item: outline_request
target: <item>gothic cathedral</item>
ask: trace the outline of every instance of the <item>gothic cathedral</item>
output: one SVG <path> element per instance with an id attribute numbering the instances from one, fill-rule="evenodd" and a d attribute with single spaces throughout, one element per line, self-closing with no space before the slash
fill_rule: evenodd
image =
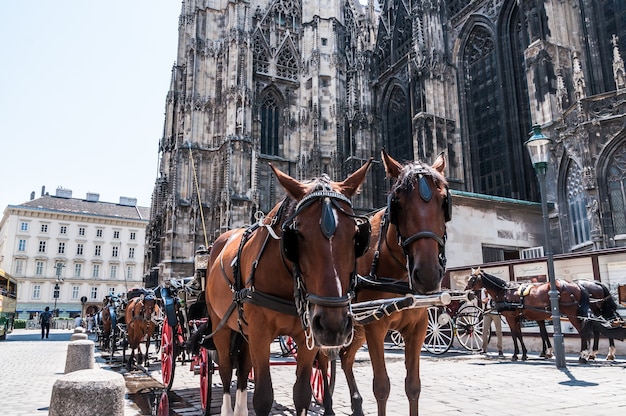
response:
<path id="1" fill-rule="evenodd" d="M 167 96 L 164 129 L 159 145 L 159 173 L 155 183 L 147 239 L 147 285 L 169 277 L 192 276 L 194 253 L 227 229 L 253 223 L 284 196 L 267 162 L 301 180 L 324 174 L 340 181 L 371 157 L 379 160 L 382 147 L 398 160 L 432 162 L 441 151 L 447 155 L 450 187 L 460 191 L 538 202 L 538 184 L 524 144 L 535 124 L 552 140 L 551 161 L 548 170 L 548 200 L 554 204 L 550 233 L 556 253 L 626 246 L 626 75 L 622 59 L 626 46 L 626 1 L 618 0 L 361 0 L 183 0 L 179 23 L 178 51 Z M 376 162 L 353 206 L 363 213 L 384 205 L 388 186 L 381 164 Z"/>

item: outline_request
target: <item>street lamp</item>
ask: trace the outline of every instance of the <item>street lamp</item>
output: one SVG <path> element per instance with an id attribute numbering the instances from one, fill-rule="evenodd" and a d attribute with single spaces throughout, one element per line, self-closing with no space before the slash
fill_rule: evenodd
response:
<path id="1" fill-rule="evenodd" d="M 63 279 L 61 278 L 62 268 L 66 266 L 61 262 L 57 262 L 55 266 L 56 270 L 56 282 L 54 288 L 53 296 L 55 300 L 54 309 L 54 315 L 58 318 L 57 301 L 58 300 L 60 293 L 60 288 L 59 283 L 63 283 Z"/>
<path id="2" fill-rule="evenodd" d="M 545 252 L 547 260 L 548 276 L 550 287 L 549 295 L 551 307 L 554 330 L 553 336 L 554 340 L 556 366 L 560 369 L 566 368 L 564 346 L 561 325 L 558 294 L 556 286 L 553 256 L 550 239 L 549 228 L 546 189 L 546 174 L 549 158 L 550 160 L 550 148 L 551 140 L 543 134 L 539 125 L 534 125 L 529 139 L 525 144 L 529 152 L 531 160 L 537 175 L 539 181 L 542 207 L 542 211 L 545 240 Z"/>

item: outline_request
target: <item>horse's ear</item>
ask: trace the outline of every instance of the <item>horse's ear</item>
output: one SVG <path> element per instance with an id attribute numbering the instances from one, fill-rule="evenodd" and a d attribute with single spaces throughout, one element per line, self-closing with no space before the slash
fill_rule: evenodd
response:
<path id="1" fill-rule="evenodd" d="M 342 182 L 334 184 L 339 186 L 341 193 L 348 197 L 352 197 L 358 190 L 364 180 L 370 166 L 372 162 L 373 158 L 370 158 L 367 162 Z"/>
<path id="2" fill-rule="evenodd" d="M 277 178 L 279 182 L 291 197 L 298 201 L 306 194 L 306 187 L 300 182 L 288 175 L 284 173 L 270 163 L 269 165 L 273 171 Z"/>
<path id="3" fill-rule="evenodd" d="M 440 174 L 444 175 L 444 171 L 446 166 L 445 152 L 441 152 L 436 159 L 433 165 L 432 166 L 433 169 L 437 170 Z"/>
<path id="4" fill-rule="evenodd" d="M 393 159 L 383 148 L 381 152 L 382 160 L 384 165 L 387 178 L 398 178 L 402 169 L 402 165 L 394 159 Z"/>

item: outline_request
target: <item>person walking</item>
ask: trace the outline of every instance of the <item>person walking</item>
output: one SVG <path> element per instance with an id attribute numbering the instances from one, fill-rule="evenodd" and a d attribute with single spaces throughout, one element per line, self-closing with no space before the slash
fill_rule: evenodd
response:
<path id="1" fill-rule="evenodd" d="M 52 312 L 50 312 L 50 308 L 49 307 L 45 307 L 45 311 L 42 313 L 40 315 L 41 335 L 41 339 L 48 338 L 49 338 L 50 325 L 52 318 Z"/>
<path id="2" fill-rule="evenodd" d="M 504 357 L 502 349 L 502 321 L 500 315 L 495 308 L 495 303 L 491 297 L 484 288 L 481 291 L 481 298 L 483 309 L 483 328 L 482 337 L 483 345 L 482 352 L 486 354 L 488 350 L 489 336 L 491 329 L 491 323 L 493 322 L 496 328 L 497 342 L 496 346 L 497 346 L 499 357 Z"/>

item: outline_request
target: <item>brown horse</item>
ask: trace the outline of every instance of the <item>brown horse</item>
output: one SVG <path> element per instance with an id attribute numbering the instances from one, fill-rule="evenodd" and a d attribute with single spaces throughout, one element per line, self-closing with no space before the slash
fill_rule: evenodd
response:
<path id="1" fill-rule="evenodd" d="M 356 259 L 367 247 L 369 224 L 366 219 L 355 215 L 349 198 L 355 194 L 365 178 L 371 160 L 342 182 L 332 182 L 326 176 L 307 182 L 301 182 L 271 166 L 279 182 L 289 195 L 284 201 L 273 208 L 266 217 L 251 227 L 229 231 L 217 238 L 212 247 L 207 278 L 206 299 L 213 331 L 213 340 L 218 353 L 223 392 L 222 414 L 232 414 L 230 387 L 233 365 L 238 369 L 235 415 L 247 415 L 246 395 L 248 370 L 254 369 L 255 385 L 253 403 L 256 415 L 268 415 L 274 402 L 270 371 L 270 344 L 279 335 L 291 335 L 299 346 L 296 373 L 296 382 L 293 389 L 296 414 L 303 415 L 311 402 L 311 376 L 314 359 L 319 349 L 339 347 L 350 342 L 354 330 L 349 308 L 353 297 Z M 234 365 L 230 358 L 231 354 L 238 360 Z M 233 340 L 230 334 L 242 334 Z"/>
<path id="2" fill-rule="evenodd" d="M 450 219 L 450 198 L 446 180 L 444 176 L 445 158 L 441 153 L 432 166 L 417 162 L 401 165 L 383 150 L 382 157 L 387 176 L 396 179 L 389 195 L 387 207 L 371 216 L 372 232 L 370 248 L 364 256 L 358 259 L 357 266 L 358 273 L 366 278 L 358 280 L 357 302 L 396 297 L 405 294 L 430 294 L 440 291 L 445 269 L 446 222 Z M 403 310 L 362 326 L 358 325 L 353 342 L 341 354 L 342 367 L 345 373 L 351 396 L 353 415 L 363 415 L 362 401 L 352 369 L 357 351 L 366 340 L 374 374 L 373 389 L 377 402 L 379 415 L 386 415 L 386 404 L 390 391 L 390 383 L 385 364 L 384 349 L 384 339 L 389 330 L 399 331 L 404 339 L 406 368 L 405 391 L 409 401 L 409 415 L 417 415 L 421 384 L 419 370 L 420 351 L 425 338 L 428 324 L 427 308 Z"/>
<path id="3" fill-rule="evenodd" d="M 147 292 L 130 300 L 125 311 L 125 317 L 128 341 L 131 351 L 130 357 L 127 362 L 127 368 L 129 371 L 133 368 L 135 359 L 135 350 L 139 351 L 136 359 L 138 364 L 144 363 L 147 368 L 148 364 L 148 355 L 151 339 L 155 330 L 155 323 L 151 318 L 159 312 L 156 298 L 152 292 Z M 145 340 L 145 360 L 140 347 L 141 343 Z"/>
<path id="4" fill-rule="evenodd" d="M 473 270 L 465 290 L 479 290 L 484 287 L 495 302 L 496 309 L 505 317 L 510 328 L 514 344 L 514 353 L 512 357 L 512 361 L 518 360 L 519 347 L 518 340 L 522 350 L 522 360 L 527 360 L 527 350 L 522 338 L 521 324 L 523 320 L 544 321 L 551 318 L 550 287 L 549 283 L 537 283 L 525 285 L 516 285 L 478 269 Z M 583 320 L 589 316 L 589 294 L 576 283 L 558 279 L 556 283 L 559 300 L 560 314 L 568 318 L 570 322 L 581 335 L 581 348 L 579 361 L 586 362 L 588 354 L 586 338 L 582 335 Z"/>

